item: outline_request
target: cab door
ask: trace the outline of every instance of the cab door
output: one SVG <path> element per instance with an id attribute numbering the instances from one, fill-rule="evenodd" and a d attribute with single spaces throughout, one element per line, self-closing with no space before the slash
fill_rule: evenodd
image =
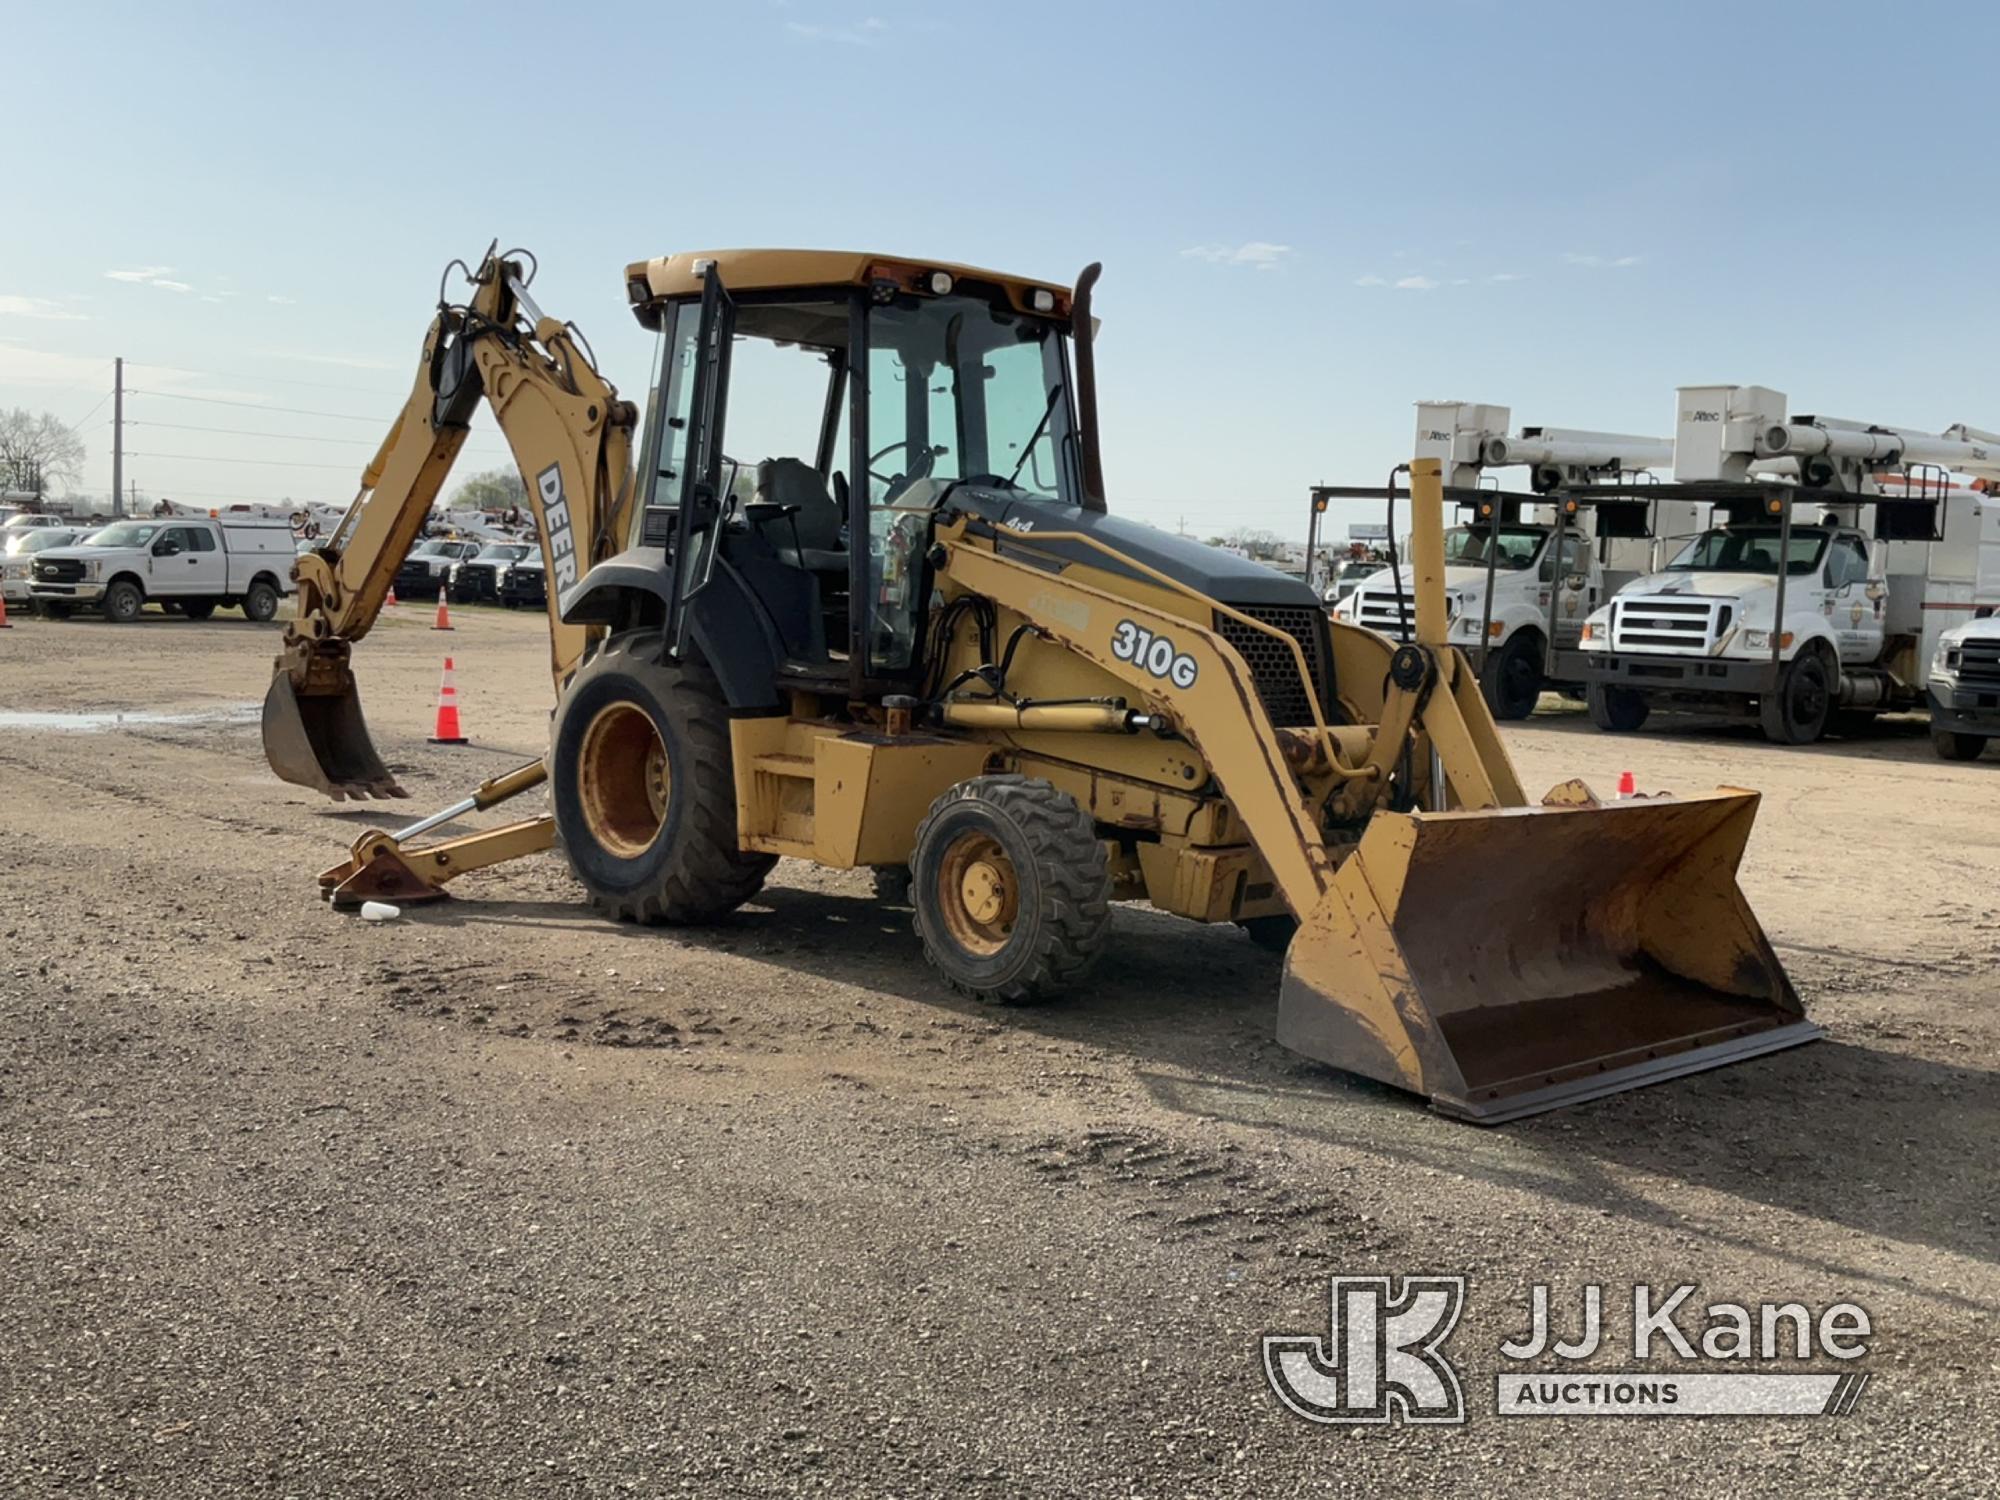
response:
<path id="1" fill-rule="evenodd" d="M 716 266 L 711 263 L 706 270 L 699 309 L 684 304 L 676 310 L 675 335 L 666 357 L 670 367 L 663 372 L 662 411 L 666 430 L 662 433 L 655 478 L 656 496 L 673 510 L 667 542 L 670 554 L 670 586 L 663 629 L 668 656 L 677 660 L 686 645 L 689 603 L 712 582 L 719 557 L 723 525 L 722 453 L 735 311 Z"/>
<path id="2" fill-rule="evenodd" d="M 163 529 L 154 539 L 150 548 L 151 583 L 148 592 L 160 596 L 178 597 L 222 593 L 223 557 L 211 532 L 201 527 L 174 526 Z"/>
<path id="3" fill-rule="evenodd" d="M 1840 533 L 1829 545 L 1825 574 L 1827 616 L 1838 643 L 1841 663 L 1859 665 L 1878 661 L 1883 649 L 1885 590 L 1872 581 L 1868 550 L 1858 536 Z"/>

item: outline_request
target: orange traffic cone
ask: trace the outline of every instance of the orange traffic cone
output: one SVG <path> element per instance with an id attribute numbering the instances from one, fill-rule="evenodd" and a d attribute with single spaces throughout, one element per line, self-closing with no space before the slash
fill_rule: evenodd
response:
<path id="1" fill-rule="evenodd" d="M 434 624 L 432 628 L 439 631 L 449 631 L 453 629 L 449 619 L 446 587 L 440 586 L 437 609 Z"/>
<path id="2" fill-rule="evenodd" d="M 393 608 L 397 607 L 398 601 L 396 595 L 394 586 L 392 582 L 389 588 L 384 604 L 384 608 Z"/>
<path id="3" fill-rule="evenodd" d="M 1621 799 L 1636 797 L 1636 779 L 1634 773 L 1629 770 L 1624 770 L 1619 777 L 1617 796 Z"/>
<path id="4" fill-rule="evenodd" d="M 12 628 L 11 623 L 8 619 L 4 599 L 4 594 L 0 594 L 0 629 Z"/>
<path id="5" fill-rule="evenodd" d="M 453 659 L 447 656 L 444 663 L 437 704 L 435 730 L 428 742 L 435 744 L 460 745 L 468 743 L 466 737 L 462 734 L 459 716 Z"/>

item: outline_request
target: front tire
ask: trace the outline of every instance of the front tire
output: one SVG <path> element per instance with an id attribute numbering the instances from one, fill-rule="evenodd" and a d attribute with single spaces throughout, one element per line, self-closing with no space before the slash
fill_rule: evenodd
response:
<path id="1" fill-rule="evenodd" d="M 1104 947 L 1110 921 L 1110 878 L 1105 852 L 1091 819 L 1073 799 L 1047 782 L 1013 774 L 968 779 L 936 800 L 917 831 L 911 866 L 915 922 L 927 960 L 954 989 L 988 1003 L 1014 1004 L 1046 999 L 1085 975 Z"/>
<path id="2" fill-rule="evenodd" d="M 1542 658 L 1540 637 L 1531 630 L 1519 630 L 1496 652 L 1489 654 L 1480 674 L 1481 691 L 1496 721 L 1518 721 L 1528 718 L 1537 706 L 1543 687 Z"/>
<path id="3" fill-rule="evenodd" d="M 1602 683 L 1590 683 L 1585 694 L 1590 720 L 1599 730 L 1617 733 L 1637 732 L 1649 718 L 1650 705 L 1642 694 L 1634 690 Z"/>
<path id="4" fill-rule="evenodd" d="M 1803 651 L 1782 669 L 1776 689 L 1759 700 L 1759 717 L 1764 734 L 1772 743 L 1787 745 L 1804 745 L 1816 742 L 1824 733 L 1832 710 L 1833 686 L 1824 659 L 1818 651 Z"/>
<path id="5" fill-rule="evenodd" d="M 113 582 L 105 592 L 102 605 L 104 616 L 108 621 L 123 624 L 135 621 L 144 606 L 144 595 L 139 586 L 129 580 L 121 579 Z"/>
<path id="6" fill-rule="evenodd" d="M 1968 762 L 1978 759 L 1985 749 L 1988 740 L 1987 736 L 1933 728 L 1931 739 L 1935 754 L 1942 760 Z"/>
<path id="7" fill-rule="evenodd" d="M 558 710 L 552 742 L 551 777 L 555 822 L 570 864 L 594 908 L 615 919 L 649 924 L 702 922 L 730 913 L 760 889 L 776 857 L 739 849 L 733 764 L 726 706 L 716 681 L 698 666 L 661 664 L 662 636 L 653 629 L 613 637 L 573 678 Z"/>

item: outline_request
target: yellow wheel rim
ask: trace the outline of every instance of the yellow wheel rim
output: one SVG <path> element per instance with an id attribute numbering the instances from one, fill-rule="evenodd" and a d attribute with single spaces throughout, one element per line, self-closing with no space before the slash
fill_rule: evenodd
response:
<path id="1" fill-rule="evenodd" d="M 671 798 L 671 770 L 663 741 L 648 714 L 629 702 L 616 702 L 600 710 L 585 729 L 578 756 L 579 800 L 586 827 L 601 847 L 618 858 L 635 858 L 651 847 L 665 821 Z"/>
<path id="2" fill-rule="evenodd" d="M 997 840 L 984 833 L 970 832 L 960 835 L 946 848 L 938 867 L 935 893 L 945 926 L 954 943 L 966 952 L 983 957 L 998 954 L 1011 938 L 1019 911 L 1019 881 L 1015 866 Z"/>

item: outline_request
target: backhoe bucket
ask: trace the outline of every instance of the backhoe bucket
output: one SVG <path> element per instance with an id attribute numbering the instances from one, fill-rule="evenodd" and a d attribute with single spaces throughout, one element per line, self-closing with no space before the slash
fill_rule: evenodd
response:
<path id="1" fill-rule="evenodd" d="M 1306 917 L 1288 952 L 1279 1011 L 1278 1040 L 1308 1057 L 1427 1095 L 1439 1111 L 1482 1123 L 1498 1123 L 1802 1043 L 1818 1036 L 1735 880 L 1759 801 L 1755 793 L 1729 789 L 1680 798 L 1430 814 L 1376 813 L 1316 911 Z"/>
<path id="2" fill-rule="evenodd" d="M 287 671 L 278 671 L 267 694 L 262 714 L 262 737 L 268 764 L 282 780 L 323 792 L 334 799 L 407 796 L 374 749 L 351 677 L 345 677 L 339 691 L 299 695 Z"/>

